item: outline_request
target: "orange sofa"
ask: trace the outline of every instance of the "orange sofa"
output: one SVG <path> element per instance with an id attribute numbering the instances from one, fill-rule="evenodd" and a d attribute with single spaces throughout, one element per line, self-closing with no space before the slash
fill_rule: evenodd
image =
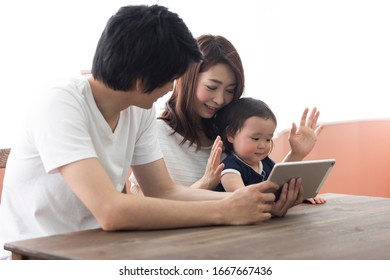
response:
<path id="1" fill-rule="evenodd" d="M 328 178 L 324 184 L 320 193 L 339 193 L 372 196 L 385 197 L 390 198 L 390 174 L 389 170 L 390 164 L 390 120 L 368 120 L 366 121 L 358 121 L 328 124 L 324 124 L 324 127 L 313 150 L 306 159 L 315 159 L 336 158 L 336 163 Z M 283 131 L 274 140 L 274 148 L 270 156 L 277 162 L 280 162 L 289 150 L 288 135 L 290 131 Z"/>

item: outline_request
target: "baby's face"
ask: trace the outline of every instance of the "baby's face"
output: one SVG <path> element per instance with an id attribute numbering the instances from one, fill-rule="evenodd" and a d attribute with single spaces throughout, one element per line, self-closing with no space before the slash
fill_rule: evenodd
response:
<path id="1" fill-rule="evenodd" d="M 271 151 L 272 147 L 272 140 L 276 126 L 273 120 L 261 118 L 261 117 L 254 116 L 245 120 L 243 127 L 234 135 L 228 137 L 228 141 L 233 144 L 234 153 L 238 156 L 250 166 L 258 166 L 259 161 L 263 159 L 268 156 Z"/>

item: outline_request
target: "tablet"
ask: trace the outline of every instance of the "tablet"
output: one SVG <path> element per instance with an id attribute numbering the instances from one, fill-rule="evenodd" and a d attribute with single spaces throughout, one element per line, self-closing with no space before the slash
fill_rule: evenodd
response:
<path id="1" fill-rule="evenodd" d="M 268 180 L 274 182 L 279 185 L 279 189 L 274 192 L 278 200 L 283 184 L 294 178 L 302 178 L 302 185 L 304 192 L 304 198 L 311 198 L 316 196 L 319 192 L 322 186 L 332 169 L 335 163 L 335 159 L 324 159 L 320 160 L 314 160 L 294 162 L 288 162 L 276 163 L 273 168 L 269 176 Z"/>

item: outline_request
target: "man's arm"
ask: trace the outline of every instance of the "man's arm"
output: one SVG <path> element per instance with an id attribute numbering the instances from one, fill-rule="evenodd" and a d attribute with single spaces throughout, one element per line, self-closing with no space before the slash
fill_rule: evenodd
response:
<path id="1" fill-rule="evenodd" d="M 247 193 L 247 189 L 254 188 L 263 195 L 264 195 L 272 189 L 278 186 L 270 181 L 266 181 L 241 188 L 232 192 L 216 192 L 203 189 L 197 189 L 176 185 L 172 181 L 166 169 L 163 159 L 147 164 L 133 167 L 133 173 L 141 179 L 137 179 L 145 195 L 150 196 L 176 200 L 206 200 L 223 199 L 223 201 L 227 200 L 226 198 L 230 196 L 235 196 L 238 190 L 242 190 Z M 285 216 L 290 208 L 302 202 L 303 200 L 303 194 L 302 183 L 300 179 L 296 180 L 294 179 L 286 183 L 277 202 L 274 202 L 275 197 L 273 194 L 272 205 L 271 214 L 275 216 Z M 229 211 L 233 209 L 234 205 L 228 205 Z M 268 203 L 266 199 L 257 203 Z M 157 175 L 157 171 L 162 173 Z M 242 211 L 240 210 L 232 210 L 235 211 Z"/>
<path id="2" fill-rule="evenodd" d="M 90 158 L 71 163 L 58 169 L 69 186 L 96 218 L 101 226 L 105 230 L 136 229 L 156 229 L 189 227 L 209 225 L 236 225 L 251 224 L 267 220 L 271 217 L 270 212 L 275 195 L 268 193 L 263 193 L 264 189 L 276 187 L 273 183 L 245 188 L 230 195 L 225 193 L 225 198 L 221 199 L 224 195 L 205 190 L 200 190 L 177 186 L 173 184 L 166 170 L 163 160 L 159 160 L 155 162 L 137 167 L 133 170 L 139 181 L 145 193 L 156 197 L 176 199 L 220 199 L 218 200 L 194 201 L 183 201 L 131 195 L 118 192 L 114 187 L 109 177 L 99 162 L 96 158 Z"/>

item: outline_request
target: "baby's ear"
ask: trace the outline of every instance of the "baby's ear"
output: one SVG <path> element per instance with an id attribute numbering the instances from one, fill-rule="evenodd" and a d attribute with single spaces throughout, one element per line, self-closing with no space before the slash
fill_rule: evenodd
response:
<path id="1" fill-rule="evenodd" d="M 227 135 L 227 138 L 228 142 L 232 143 L 233 145 L 234 140 L 234 136 L 230 135 Z"/>

